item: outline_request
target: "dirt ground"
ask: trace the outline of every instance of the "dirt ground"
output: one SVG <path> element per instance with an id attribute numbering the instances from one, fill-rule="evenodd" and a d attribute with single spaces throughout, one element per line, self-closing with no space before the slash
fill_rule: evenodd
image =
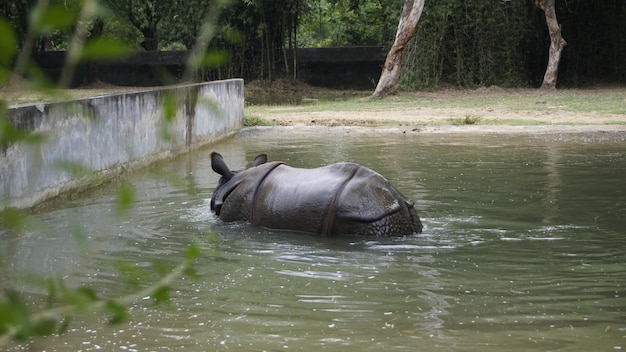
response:
<path id="1" fill-rule="evenodd" d="M 482 105 L 471 107 L 429 107 L 418 104 L 389 104 L 389 108 L 368 110 L 362 109 L 336 111 L 328 110 L 312 111 L 306 106 L 311 97 L 333 98 L 333 94 L 350 94 L 366 104 L 371 92 L 341 92 L 314 88 L 304 85 L 300 86 L 294 83 L 280 84 L 270 88 L 261 88 L 257 82 L 246 84 L 246 99 L 253 99 L 260 94 L 270 94 L 284 96 L 294 95 L 291 100 L 302 102 L 297 106 L 274 106 L 254 112 L 254 116 L 284 126 L 399 126 L 422 132 L 531 132 L 561 132 L 626 131 L 626 115 L 600 112 L 578 112 L 549 106 L 545 109 L 512 109 L 505 105 Z M 536 89 L 507 89 L 496 87 L 469 90 L 455 89 L 441 89 L 430 92 L 419 92 L 420 100 L 429 101 L 452 99 L 489 99 L 501 97 L 508 99 L 524 99 L 539 105 L 549 104 L 550 98 L 559 92 L 541 93 Z M 587 90 L 578 90 L 579 94 L 623 94 L 624 105 L 626 106 L 626 88 L 599 88 Z M 463 123 L 466 119 L 478 118 L 480 123 Z M 394 100 L 393 96 L 384 99 Z"/>
<path id="2" fill-rule="evenodd" d="M 324 125 L 328 126 L 345 125 L 360 125 L 385 124 L 386 121 L 401 125 L 420 125 L 449 124 L 451 120 L 461 120 L 475 116 L 480 117 L 480 121 L 487 124 L 491 121 L 498 123 L 504 119 L 509 120 L 519 120 L 532 121 L 539 125 L 600 125 L 615 124 L 619 121 L 626 122 L 626 116 L 614 114 L 605 114 L 562 111 L 557 111 L 548 113 L 532 111 L 517 111 L 503 110 L 496 108 L 432 108 L 415 106 L 411 108 L 401 108 L 382 111 L 324 111 L 320 112 L 294 111 L 276 114 L 282 108 L 268 109 L 266 114 L 260 115 L 259 117 L 277 122 L 280 125 Z"/>

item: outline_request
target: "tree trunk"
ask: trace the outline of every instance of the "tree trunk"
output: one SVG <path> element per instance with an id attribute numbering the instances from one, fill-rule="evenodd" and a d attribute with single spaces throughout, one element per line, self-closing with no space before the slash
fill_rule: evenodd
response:
<path id="1" fill-rule="evenodd" d="M 425 0 L 405 0 L 399 22 L 394 42 L 388 54 L 375 91 L 372 96 L 378 97 L 382 97 L 396 92 L 398 87 L 398 83 L 403 55 L 407 45 L 411 38 L 422 12 Z"/>
<path id="2" fill-rule="evenodd" d="M 555 4 L 555 0 L 537 0 L 536 4 L 544 13 L 549 32 L 550 38 L 549 59 L 541 87 L 541 89 L 556 89 L 557 78 L 558 74 L 558 68 L 563 48 L 568 44 L 561 36 L 561 29 L 556 17 Z"/>

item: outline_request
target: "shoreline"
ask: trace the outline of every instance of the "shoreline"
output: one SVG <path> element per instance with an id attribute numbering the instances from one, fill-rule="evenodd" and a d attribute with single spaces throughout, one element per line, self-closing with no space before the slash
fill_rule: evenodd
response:
<path id="1" fill-rule="evenodd" d="M 470 126 L 358 126 L 292 125 L 278 125 L 276 126 L 255 126 L 245 127 L 236 134 L 243 137 L 261 134 L 271 134 L 273 139 L 280 140 L 282 133 L 296 134 L 321 133 L 331 135 L 360 134 L 364 136 L 381 134 L 394 134 L 408 137 L 429 136 L 462 136 L 479 138 L 484 136 L 505 137 L 524 137 L 563 141 L 572 140 L 584 140 L 595 141 L 604 140 L 626 142 L 626 125 L 547 125 L 525 126 L 490 125 Z"/>

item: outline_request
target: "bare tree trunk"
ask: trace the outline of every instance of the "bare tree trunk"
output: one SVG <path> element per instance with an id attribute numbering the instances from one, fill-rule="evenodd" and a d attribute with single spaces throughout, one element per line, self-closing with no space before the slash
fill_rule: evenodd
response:
<path id="1" fill-rule="evenodd" d="M 558 68 L 563 48 L 568 44 L 561 36 L 561 28 L 557 20 L 555 8 L 555 0 L 536 0 L 536 3 L 539 8 L 544 11 L 545 17 L 549 32 L 550 38 L 549 59 L 541 87 L 541 89 L 556 89 L 557 78 L 558 74 Z"/>
<path id="2" fill-rule="evenodd" d="M 412 36 L 422 12 L 425 0 L 405 0 L 399 22 L 394 42 L 388 54 L 375 91 L 372 96 L 378 97 L 382 97 L 396 92 L 398 87 L 398 82 L 402 60 L 406 47 Z"/>

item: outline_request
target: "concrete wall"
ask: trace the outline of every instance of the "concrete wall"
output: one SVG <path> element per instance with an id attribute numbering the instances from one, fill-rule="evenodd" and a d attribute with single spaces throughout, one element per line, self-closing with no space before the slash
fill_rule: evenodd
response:
<path id="1" fill-rule="evenodd" d="M 43 142 L 31 144 L 17 143 L 2 147 L 0 154 L 0 209 L 8 207 L 29 207 L 67 191 L 87 187 L 98 180 L 117 174 L 129 168 L 143 165 L 184 152 L 191 148 L 206 144 L 234 133 L 243 126 L 244 88 L 242 78 L 221 81 L 118 94 L 64 102 L 13 106 L 8 110 L 8 121 L 19 129 L 43 137 Z M 165 122 L 166 111 L 172 111 L 170 122 Z M 83 167 L 89 171 L 85 174 L 72 172 Z"/>

